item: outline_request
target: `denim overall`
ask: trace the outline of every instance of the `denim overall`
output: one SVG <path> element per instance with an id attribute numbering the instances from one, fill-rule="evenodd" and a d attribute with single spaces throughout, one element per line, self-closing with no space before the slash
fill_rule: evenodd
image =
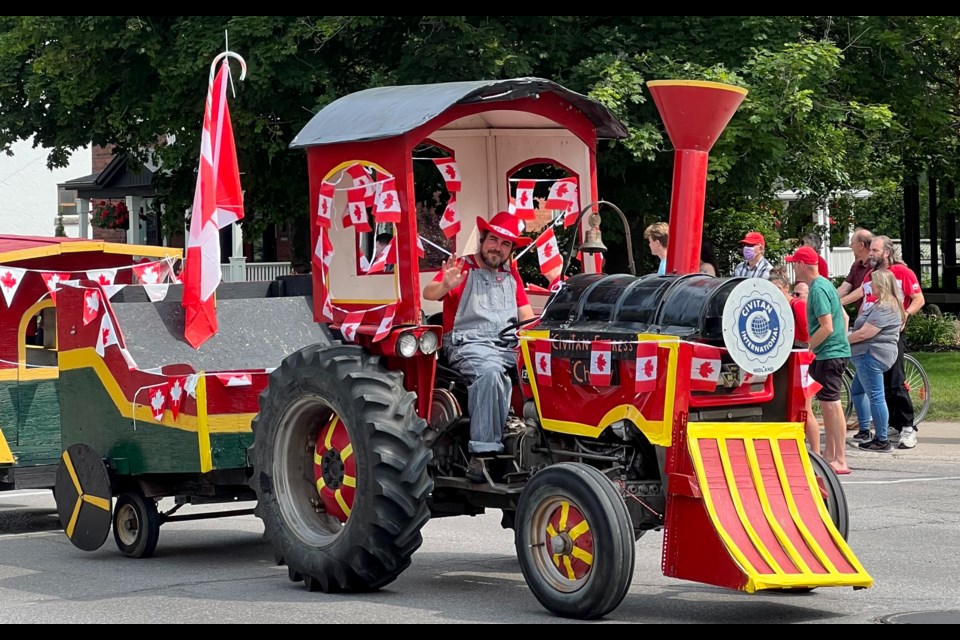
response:
<path id="1" fill-rule="evenodd" d="M 498 334 L 508 324 L 516 322 L 518 317 L 516 281 L 509 271 L 494 271 L 482 267 L 469 270 L 455 318 L 452 332 L 444 336 L 445 350 L 449 364 L 468 379 L 468 411 L 471 419 L 469 453 L 500 453 L 503 449 L 501 439 L 508 415 L 513 385 L 507 373 L 507 367 L 517 367 L 517 354 L 513 344 L 500 338 Z"/>

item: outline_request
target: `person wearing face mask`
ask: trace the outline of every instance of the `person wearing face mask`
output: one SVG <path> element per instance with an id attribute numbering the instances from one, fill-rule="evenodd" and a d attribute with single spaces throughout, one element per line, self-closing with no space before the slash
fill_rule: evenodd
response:
<path id="1" fill-rule="evenodd" d="M 743 246 L 743 260 L 735 267 L 733 273 L 733 277 L 752 277 L 768 279 L 772 270 L 772 264 L 764 257 L 765 247 L 765 240 L 762 234 L 752 231 L 746 234 L 740 242 Z"/>
<path id="2" fill-rule="evenodd" d="M 897 247 L 888 236 L 875 236 L 870 245 L 868 262 L 872 270 L 888 269 L 896 279 L 899 292 L 902 296 L 906 319 L 900 329 L 895 363 L 884 374 L 885 397 L 889 415 L 889 428 L 891 436 L 895 432 L 899 432 L 899 449 L 913 449 L 916 445 L 917 427 L 914 423 L 914 409 L 909 393 L 906 388 L 903 364 L 903 356 L 905 348 L 905 330 L 908 319 L 918 313 L 926 303 L 916 274 L 900 260 Z M 860 313 L 864 313 L 877 303 L 877 297 L 872 290 L 872 272 L 866 275 L 861 286 L 863 299 Z"/>

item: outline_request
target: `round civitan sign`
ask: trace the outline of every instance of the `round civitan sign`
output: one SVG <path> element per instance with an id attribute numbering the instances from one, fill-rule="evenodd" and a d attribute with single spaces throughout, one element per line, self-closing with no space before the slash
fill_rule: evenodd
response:
<path id="1" fill-rule="evenodd" d="M 756 376 L 773 373 L 786 363 L 794 342 L 795 329 L 793 314 L 783 293 L 769 280 L 758 278 L 748 278 L 736 285 L 727 298 L 722 320 L 724 343 L 733 360 L 743 370 Z"/>

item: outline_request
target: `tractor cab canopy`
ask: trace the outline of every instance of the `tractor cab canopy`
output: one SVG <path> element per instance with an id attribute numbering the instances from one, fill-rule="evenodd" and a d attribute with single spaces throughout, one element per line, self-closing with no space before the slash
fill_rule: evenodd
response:
<path id="1" fill-rule="evenodd" d="M 449 253 L 460 255 L 476 250 L 477 218 L 489 219 L 499 211 L 511 210 L 524 220 L 527 234 L 539 231 L 565 212 L 572 222 L 581 208 L 596 201 L 596 141 L 627 137 L 627 127 L 603 104 L 543 78 L 514 79 L 371 88 L 340 98 L 319 111 L 289 145 L 307 151 L 311 196 L 315 320 L 341 323 L 349 312 L 352 320 L 375 328 L 392 312 L 395 324 L 414 324 L 440 307 L 425 308 L 420 293 Z M 562 182 L 561 199 L 556 199 L 556 185 Z M 521 179 L 530 188 L 517 191 Z M 583 268 L 595 272 L 595 263 Z"/>

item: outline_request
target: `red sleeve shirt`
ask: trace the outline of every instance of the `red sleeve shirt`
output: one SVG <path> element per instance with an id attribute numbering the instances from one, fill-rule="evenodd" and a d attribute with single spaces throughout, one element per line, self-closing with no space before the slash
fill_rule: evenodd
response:
<path id="1" fill-rule="evenodd" d="M 807 316 L 807 302 L 801 298 L 791 298 L 790 302 L 790 306 L 794 316 L 795 322 L 795 340 L 798 341 L 808 343 L 810 339 Z"/>
<path id="2" fill-rule="evenodd" d="M 888 268 L 892 274 L 893 274 L 903 295 L 904 308 L 908 308 L 912 300 L 915 295 L 921 292 L 921 288 L 918 280 L 914 272 L 903 263 L 897 263 Z M 872 293 L 871 272 L 865 276 L 862 285 L 864 293 L 864 302 L 861 308 L 862 312 L 868 310 L 877 300 L 876 296 Z"/>
<path id="3" fill-rule="evenodd" d="M 828 272 L 829 268 L 826 261 L 822 255 L 818 255 L 818 263 L 819 275 L 820 275 L 829 279 L 830 277 Z"/>
<path id="4" fill-rule="evenodd" d="M 455 318 L 467 279 L 465 276 L 458 286 L 446 293 L 443 297 L 443 330 L 445 334 L 452 331 Z M 511 261 L 509 269 L 516 282 L 516 303 L 518 308 L 530 304 L 518 270 L 515 263 Z M 470 270 L 481 268 L 477 263 L 474 256 L 465 256 L 461 272 L 467 274 Z M 441 269 L 434 278 L 433 282 L 440 282 L 443 278 L 443 273 Z M 499 271 L 507 271 L 508 269 L 501 266 Z"/>

